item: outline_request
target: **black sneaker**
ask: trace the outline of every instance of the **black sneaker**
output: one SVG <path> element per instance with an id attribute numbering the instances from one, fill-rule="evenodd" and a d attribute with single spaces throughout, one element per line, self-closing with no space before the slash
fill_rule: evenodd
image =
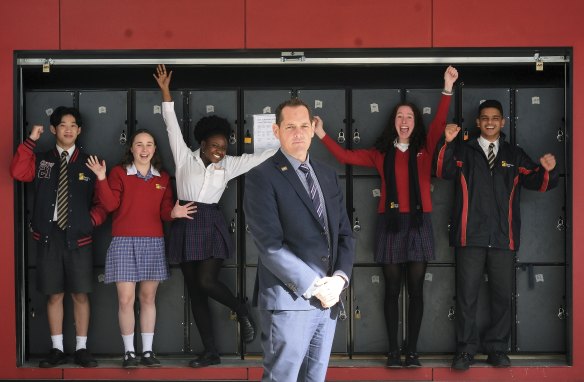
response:
<path id="1" fill-rule="evenodd" d="M 74 360 L 75 364 L 79 365 L 86 368 L 97 367 L 98 363 L 97 362 L 88 350 L 84 348 L 85 349 L 80 349 L 74 352 Z"/>
<path id="2" fill-rule="evenodd" d="M 511 367 L 511 362 L 509 358 L 505 352 L 493 352 L 488 354 L 487 360 L 486 362 L 494 367 L 499 368 Z"/>
<path id="3" fill-rule="evenodd" d="M 195 368 L 205 367 L 208 366 L 220 364 L 221 362 L 220 358 L 218 354 L 213 352 L 205 352 L 197 357 L 197 358 L 191 361 L 190 360 L 189 366 Z"/>
<path id="4" fill-rule="evenodd" d="M 388 354 L 388 359 L 387 357 L 386 367 L 389 368 L 401 368 L 402 366 L 401 360 L 400 357 L 400 352 L 398 351 L 393 351 L 389 353 Z"/>
<path id="5" fill-rule="evenodd" d="M 407 367 L 420 367 L 422 366 L 419 360 L 418 355 L 417 353 L 413 352 L 407 352 L 405 356 L 404 366 Z"/>
<path id="6" fill-rule="evenodd" d="M 60 350 L 56 348 L 52 348 L 50 351 L 48 358 L 40 361 L 39 363 L 39 367 L 42 368 L 51 368 L 60 365 L 64 364 L 68 361 L 64 353 Z"/>
<path id="7" fill-rule="evenodd" d="M 145 353 L 144 351 L 140 360 L 140 364 L 149 367 L 160 367 L 161 365 L 160 361 L 156 358 L 154 353 L 151 351 L 146 351 Z"/>
<path id="8" fill-rule="evenodd" d="M 464 371 L 469 369 L 470 365 L 474 363 L 474 356 L 466 352 L 460 352 L 462 353 L 457 353 L 453 360 L 452 365 L 451 367 L 456 370 L 459 370 Z"/>
<path id="9" fill-rule="evenodd" d="M 125 368 L 137 368 L 139 364 L 134 351 L 128 351 L 124 354 L 122 367 Z"/>
<path id="10" fill-rule="evenodd" d="M 256 329 L 255 324 L 250 315 L 248 315 L 237 317 L 240 325 L 241 334 L 242 338 L 245 343 L 251 343 L 255 339 L 256 333 Z"/>

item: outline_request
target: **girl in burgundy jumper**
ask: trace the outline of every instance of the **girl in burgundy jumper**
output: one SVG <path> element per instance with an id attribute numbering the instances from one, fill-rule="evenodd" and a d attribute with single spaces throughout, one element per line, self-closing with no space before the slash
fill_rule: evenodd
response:
<path id="1" fill-rule="evenodd" d="M 387 367 L 402 367 L 397 337 L 398 325 L 398 302 L 401 286 L 402 268 L 406 268 L 409 300 L 407 341 L 405 349 L 406 356 L 404 366 L 409 367 L 421 367 L 416 351 L 417 341 L 423 314 L 423 286 L 427 262 L 435 258 L 432 227 L 430 215 L 431 209 L 431 169 L 434 150 L 444 130 L 454 83 L 458 77 L 457 70 L 449 65 L 444 74 L 444 88 L 436 116 L 432 122 L 427 138 L 420 111 L 414 104 L 406 102 L 398 103 L 392 111 L 389 125 L 377 140 L 374 148 L 357 150 L 347 150 L 340 147 L 324 132 L 322 119 L 316 117 L 316 134 L 331 153 L 342 163 L 376 168 L 381 178 L 381 194 L 378 211 L 375 261 L 382 265 L 386 286 L 384 306 L 389 345 Z"/>
<path id="2" fill-rule="evenodd" d="M 146 130 L 140 129 L 133 134 L 120 165 L 113 168 L 106 181 L 106 164 L 93 156 L 88 159 L 87 166 L 96 174 L 98 181 L 96 189 L 98 198 L 109 212 L 113 212 L 112 231 L 112 241 L 107 252 L 105 283 L 116 282 L 119 305 L 118 317 L 125 351 L 122 367 L 129 368 L 136 367 L 140 364 L 150 367 L 157 367 L 161 364 L 155 357 L 152 348 L 156 315 L 155 298 L 159 282 L 169 278 L 169 271 L 165 255 L 165 248 L 162 221 L 169 221 L 175 218 L 193 219 L 189 215 L 197 210 L 191 203 L 181 206 L 177 201 L 173 206 L 173 195 L 169 175 L 161 170 L 162 166 L 161 160 L 156 148 L 154 136 Z M 135 325 L 134 306 L 137 282 L 139 283 L 140 321 L 143 352 L 140 361 L 137 360 L 134 349 L 134 329 Z"/>

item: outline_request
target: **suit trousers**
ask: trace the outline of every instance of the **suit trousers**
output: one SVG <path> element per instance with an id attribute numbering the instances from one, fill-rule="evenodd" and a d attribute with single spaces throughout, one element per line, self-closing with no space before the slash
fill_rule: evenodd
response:
<path id="1" fill-rule="evenodd" d="M 479 347 L 479 332 L 476 320 L 479 293 L 485 269 L 488 277 L 489 299 L 489 311 L 490 317 L 489 324 L 482 338 L 483 352 L 488 353 L 498 351 L 504 352 L 508 351 L 512 319 L 511 321 L 512 284 L 514 268 L 514 251 L 480 247 L 456 247 L 456 318 L 457 352 L 466 352 L 472 355 L 476 353 Z"/>
<path id="2" fill-rule="evenodd" d="M 295 382 L 295 381 L 320 382 L 325 380 L 329 360 L 336 327 L 337 310 L 336 306 L 331 309 L 320 308 L 309 310 L 260 310 L 261 327 L 262 331 L 261 338 L 264 357 L 263 363 L 264 367 L 262 381 Z"/>

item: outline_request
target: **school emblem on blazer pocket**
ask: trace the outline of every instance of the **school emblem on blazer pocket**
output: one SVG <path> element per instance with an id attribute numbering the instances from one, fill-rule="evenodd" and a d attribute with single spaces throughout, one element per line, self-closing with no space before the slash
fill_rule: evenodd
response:
<path id="1" fill-rule="evenodd" d="M 81 171 L 78 175 L 78 179 L 81 181 L 85 181 L 88 182 L 92 179 L 88 177 L 82 172 Z"/>
<path id="2" fill-rule="evenodd" d="M 514 167 L 514 164 L 509 163 L 505 161 L 501 161 L 501 166 L 504 167 Z"/>

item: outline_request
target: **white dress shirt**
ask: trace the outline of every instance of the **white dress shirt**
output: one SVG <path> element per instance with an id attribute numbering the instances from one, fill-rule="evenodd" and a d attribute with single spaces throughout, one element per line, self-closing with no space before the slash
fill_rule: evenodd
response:
<path id="1" fill-rule="evenodd" d="M 206 168 L 200 156 L 200 149 L 192 152 L 184 140 L 174 109 L 174 102 L 163 102 L 162 106 L 164 119 L 175 164 L 177 195 L 180 200 L 192 201 L 209 204 L 218 203 L 227 185 L 228 181 L 248 171 L 276 153 L 276 149 L 269 149 L 259 154 L 244 154 L 240 156 L 232 156 L 226 155 L 219 163 L 211 163 Z"/>
<path id="2" fill-rule="evenodd" d="M 478 141 L 479 145 L 480 145 L 484 152 L 486 157 L 488 158 L 488 149 L 490 144 L 494 142 L 493 152 L 496 158 L 498 152 L 499 144 L 499 139 L 493 142 L 491 142 L 481 136 L 479 136 Z"/>

